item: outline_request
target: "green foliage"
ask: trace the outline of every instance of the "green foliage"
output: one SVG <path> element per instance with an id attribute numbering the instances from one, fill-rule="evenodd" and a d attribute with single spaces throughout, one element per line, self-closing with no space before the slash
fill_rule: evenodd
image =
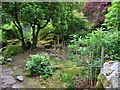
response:
<path id="1" fill-rule="evenodd" d="M 48 24 L 44 29 L 39 32 L 39 40 L 44 40 L 42 39 L 47 38 L 48 34 L 53 33 L 54 32 L 54 28 L 51 22 L 48 23 Z"/>
<path id="2" fill-rule="evenodd" d="M 79 76 L 84 80 L 88 79 L 88 69 L 84 66 L 82 66 L 80 67 Z"/>
<path id="3" fill-rule="evenodd" d="M 14 56 L 12 55 L 16 55 L 23 52 L 23 48 L 18 44 L 15 45 L 9 44 L 6 48 L 3 53 L 4 57 L 8 58 Z"/>
<path id="4" fill-rule="evenodd" d="M 15 26 L 11 21 L 9 24 L 3 24 L 2 29 L 4 29 L 2 33 L 2 38 L 5 39 L 10 39 L 19 37 L 17 30 Z M 5 31 L 4 32 L 4 30 L 5 30 Z"/>
<path id="5" fill-rule="evenodd" d="M 24 38 L 28 40 L 29 39 L 31 39 L 31 37 L 27 36 L 30 38 L 25 38 L 27 37 L 26 35 L 28 34 L 23 35 L 24 31 L 24 27 L 31 27 L 32 29 L 32 47 L 35 48 L 38 39 L 38 35 L 39 31 L 40 31 L 44 30 L 43 32 L 48 32 L 52 30 L 46 30 L 46 31 L 44 29 L 48 23 L 49 22 L 51 22 L 54 28 L 54 32 L 53 34 L 52 32 L 53 38 L 55 34 L 60 35 L 60 39 L 64 39 L 65 40 L 66 36 L 68 39 L 68 36 L 71 32 L 72 30 L 74 33 L 74 30 L 77 31 L 82 30 L 82 33 L 86 27 L 83 20 L 80 19 L 79 16 L 75 16 L 73 11 L 76 10 L 79 14 L 79 10 L 83 4 L 84 3 L 75 3 L 67 2 L 61 3 L 63 2 L 45 2 L 47 3 L 39 2 L 40 3 L 34 2 L 30 3 L 24 2 L 14 3 L 10 2 L 12 3 L 3 3 L 3 8 L 2 12 L 3 16 L 3 22 L 14 21 L 14 23 L 18 30 L 19 30 L 20 38 L 22 41 L 22 45 L 24 45 Z M 42 39 L 46 33 L 43 33 L 41 36 Z M 49 38 L 51 38 L 51 36 L 46 37 Z M 49 42 L 52 43 L 54 42 Z M 76 28 L 77 30 L 75 30 Z M 16 17 L 17 16 L 19 17 Z M 76 26 L 73 26 L 74 25 Z"/>
<path id="6" fill-rule="evenodd" d="M 62 72 L 61 71 L 59 79 L 63 82 L 65 82 L 67 83 L 71 82 L 72 79 L 75 75 L 69 72 L 64 73 Z"/>
<path id="7" fill-rule="evenodd" d="M 43 3 L 39 3 L 33 2 L 35 3 L 21 3 L 20 8 L 20 14 L 19 12 L 20 16 L 20 19 L 25 22 L 27 23 L 31 22 L 35 20 L 36 17 L 37 19 L 37 23 L 39 23 L 42 27 L 45 23 L 46 21 L 45 14 L 46 16 L 47 7 L 45 7 L 44 8 Z"/>
<path id="8" fill-rule="evenodd" d="M 29 72 L 31 75 L 40 75 L 44 78 L 46 78 L 52 75 L 53 74 L 53 70 L 51 66 L 50 65 L 49 59 L 50 59 L 48 55 L 48 54 L 43 53 L 41 54 L 31 55 L 30 58 L 29 57 L 26 61 L 26 68 Z"/>
<path id="9" fill-rule="evenodd" d="M 47 26 L 42 30 L 39 32 L 39 40 L 41 41 L 38 41 L 46 47 L 48 45 L 52 46 L 53 43 L 54 45 L 55 37 L 55 31 L 53 26 L 51 22 L 49 22 Z"/>
<path id="10" fill-rule="evenodd" d="M 106 14 L 105 25 L 106 25 L 108 29 L 118 30 L 119 32 L 120 28 L 119 26 L 120 24 L 120 15 L 119 17 L 120 13 L 120 1 L 119 0 L 115 2 L 112 2 L 112 4 L 108 9 L 108 13 Z"/>
<path id="11" fill-rule="evenodd" d="M 73 14 L 71 21 L 69 23 L 69 27 L 68 28 L 69 32 L 67 32 L 68 35 L 73 34 L 79 34 L 79 36 L 85 36 L 88 31 L 89 33 L 90 29 L 89 30 L 90 26 L 91 25 L 88 25 L 89 22 L 83 14 L 83 13 L 76 10 L 75 10 L 72 12 Z"/>
<path id="12" fill-rule="evenodd" d="M 120 48 L 119 50 L 120 46 L 119 47 L 120 40 L 120 36 L 119 38 L 120 31 L 119 33 L 120 29 L 120 25 L 119 27 L 120 23 L 120 18 L 119 14 L 120 10 L 120 1 L 119 0 L 115 2 L 112 2 L 112 4 L 108 9 L 108 13 L 106 15 L 105 23 L 102 25 L 106 25 L 108 30 L 112 32 L 112 33 L 116 33 L 114 37 L 119 37 L 117 38 L 113 38 L 112 42 L 110 43 L 109 43 L 108 47 L 110 50 L 110 54 L 112 59 L 113 59 L 117 56 L 118 59 L 120 60 L 119 56 L 120 58 Z"/>
<path id="13" fill-rule="evenodd" d="M 31 30 L 24 30 L 23 32 L 23 36 L 26 42 L 27 41 L 32 41 L 32 39 Z"/>
<path id="14" fill-rule="evenodd" d="M 102 31 L 105 29 L 99 28 L 101 29 L 97 29 L 97 31 L 92 31 L 92 33 L 88 33 L 85 37 L 85 38 L 80 37 L 82 36 L 78 37 L 78 35 L 74 35 L 73 37 L 74 39 L 70 41 L 70 45 L 69 43 L 68 47 L 71 48 L 73 53 L 77 52 L 74 50 L 78 49 L 78 53 L 81 55 L 85 54 L 92 51 L 96 51 L 98 48 L 99 53 L 97 54 L 100 54 L 100 50 L 103 45 L 105 48 L 105 54 L 113 55 L 118 54 L 119 54 L 119 48 L 118 50 L 119 46 L 118 41 L 119 40 L 118 31 Z M 98 56 L 97 58 L 99 58 Z"/>

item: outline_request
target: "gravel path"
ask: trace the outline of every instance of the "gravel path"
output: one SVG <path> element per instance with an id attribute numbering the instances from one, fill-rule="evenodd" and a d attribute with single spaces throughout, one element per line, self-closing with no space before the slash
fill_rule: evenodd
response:
<path id="1" fill-rule="evenodd" d="M 1 84 L 2 88 L 6 89 L 7 88 L 24 88 L 24 83 L 23 85 L 24 81 L 17 80 L 16 76 L 15 78 L 14 75 L 14 71 L 12 69 L 5 65 L 0 66 L 2 67 L 2 73 L 0 75 L 0 81 L 2 81 L 2 86 Z M 18 76 L 20 76 L 19 73 Z"/>

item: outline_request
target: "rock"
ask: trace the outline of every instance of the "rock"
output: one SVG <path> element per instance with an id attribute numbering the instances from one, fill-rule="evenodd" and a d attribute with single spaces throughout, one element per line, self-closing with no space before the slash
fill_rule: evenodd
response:
<path id="1" fill-rule="evenodd" d="M 11 69 L 6 69 L 4 70 L 3 71 L 3 75 L 5 75 L 12 76 L 13 72 Z"/>
<path id="2" fill-rule="evenodd" d="M 0 77 L 2 79 L 7 78 L 7 75 L 2 74 Z"/>
<path id="3" fill-rule="evenodd" d="M 110 68 L 110 64 L 107 62 L 106 61 L 103 65 L 103 68 L 101 70 L 101 74 L 107 75 L 107 76 L 112 73 L 112 70 Z"/>
<path id="4" fill-rule="evenodd" d="M 17 76 L 17 80 L 22 81 L 24 80 L 22 76 Z"/>
<path id="5" fill-rule="evenodd" d="M 7 76 L 7 78 L 4 78 L 3 81 L 4 82 L 3 85 L 12 85 L 16 83 L 15 79 L 11 76 Z"/>
<path id="6" fill-rule="evenodd" d="M 23 88 L 25 87 L 21 84 L 15 84 L 11 87 L 14 88 Z"/>
<path id="7" fill-rule="evenodd" d="M 6 59 L 7 62 L 12 62 L 14 60 L 11 58 Z"/>
<path id="8" fill-rule="evenodd" d="M 2 85 L 2 88 L 7 89 L 5 88 L 10 88 L 10 85 Z"/>
<path id="9" fill-rule="evenodd" d="M 114 62 L 110 68 L 112 70 L 120 70 L 120 63 L 119 62 L 115 62 L 115 64 Z"/>
<path id="10" fill-rule="evenodd" d="M 119 84 L 120 80 L 120 69 L 119 71 L 120 67 L 119 64 L 120 66 L 120 62 L 111 62 L 113 63 L 109 62 L 105 62 L 103 65 L 103 66 L 99 75 L 97 79 L 98 79 L 96 86 L 96 88 L 102 87 L 103 86 L 105 88 L 119 88 L 120 90 L 120 82 Z"/>

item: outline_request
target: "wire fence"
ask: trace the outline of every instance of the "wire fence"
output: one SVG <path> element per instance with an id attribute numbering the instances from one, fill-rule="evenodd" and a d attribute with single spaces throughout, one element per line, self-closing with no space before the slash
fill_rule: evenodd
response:
<path id="1" fill-rule="evenodd" d="M 97 81 L 97 77 L 100 72 L 100 68 L 101 69 L 104 57 L 103 58 L 104 54 L 104 47 L 102 47 L 101 54 L 99 52 L 100 48 L 97 48 L 90 46 L 87 47 L 85 52 L 80 51 L 78 46 L 78 49 L 77 47 L 74 53 L 72 51 L 72 49 L 71 49 L 66 46 L 65 45 L 64 43 L 60 45 L 60 44 L 54 42 L 54 54 L 55 56 L 60 58 L 60 59 L 64 60 L 68 61 L 66 60 L 72 60 L 70 59 L 74 60 L 76 65 L 80 67 L 83 66 L 86 68 L 87 68 L 87 75 L 88 73 L 87 77 L 87 81 L 86 85 L 90 85 L 88 86 L 93 87 L 95 86 Z M 99 60 L 98 58 L 99 56 Z M 98 55 L 99 54 L 101 55 Z"/>

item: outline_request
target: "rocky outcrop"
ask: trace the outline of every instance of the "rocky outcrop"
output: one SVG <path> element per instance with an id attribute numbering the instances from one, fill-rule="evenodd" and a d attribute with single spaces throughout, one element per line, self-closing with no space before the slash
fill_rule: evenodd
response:
<path id="1" fill-rule="evenodd" d="M 96 88 L 119 88 L 120 90 L 120 62 L 109 61 L 104 63 L 102 68 L 100 74 L 99 74 L 97 79 L 98 79 L 96 86 Z"/>

